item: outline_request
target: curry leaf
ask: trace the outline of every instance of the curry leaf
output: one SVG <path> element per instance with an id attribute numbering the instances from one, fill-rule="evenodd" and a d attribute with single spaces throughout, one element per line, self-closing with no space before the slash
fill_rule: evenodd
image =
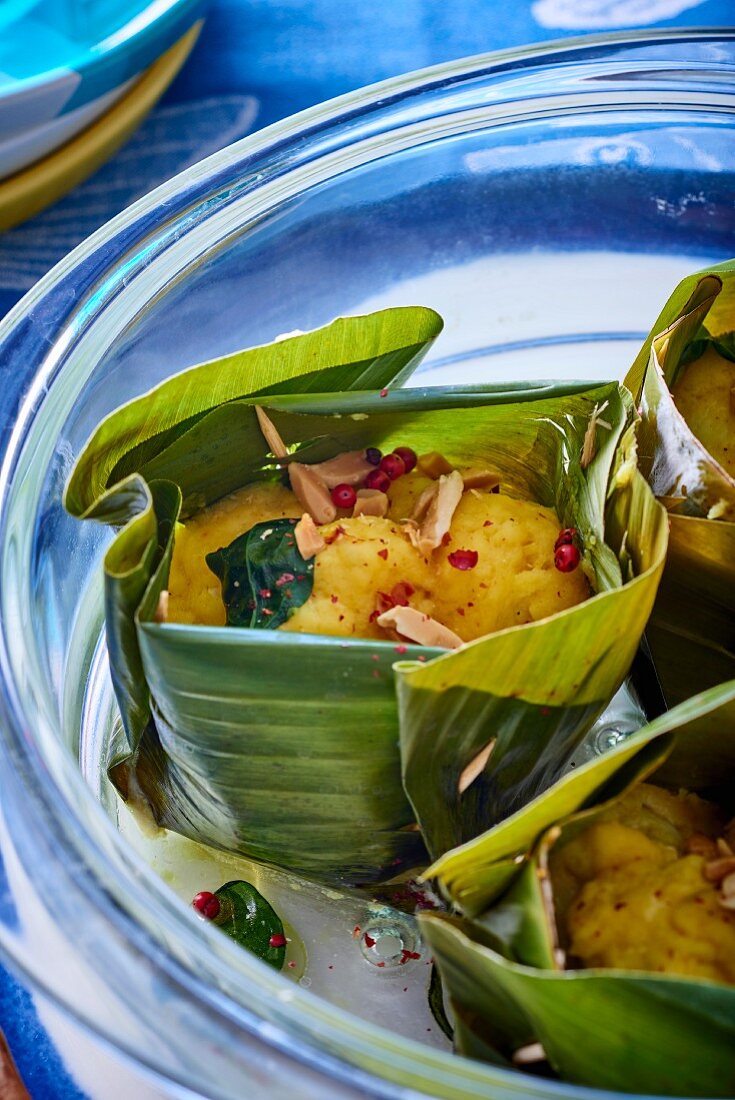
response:
<path id="1" fill-rule="evenodd" d="M 227 610 L 227 625 L 273 630 L 284 623 L 293 611 L 306 602 L 312 592 L 314 563 L 303 558 L 296 544 L 294 531 L 297 521 L 293 519 L 281 519 L 257 524 L 226 547 L 207 555 L 207 564 L 221 581 L 223 601 Z"/>

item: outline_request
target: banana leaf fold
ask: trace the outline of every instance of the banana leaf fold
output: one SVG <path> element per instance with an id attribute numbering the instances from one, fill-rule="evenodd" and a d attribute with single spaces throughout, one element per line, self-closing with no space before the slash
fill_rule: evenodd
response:
<path id="1" fill-rule="evenodd" d="M 501 866 L 504 852 L 515 849 L 522 834 L 530 839 L 500 894 L 489 907 L 481 909 L 475 894 L 463 914 L 421 914 L 421 928 L 431 947 L 453 1010 L 456 1049 L 472 1057 L 505 1065 L 518 1064 L 524 1052 L 541 1049 L 554 1070 L 566 1081 L 600 1088 L 657 1095 L 729 1097 L 735 1095 L 735 988 L 717 980 L 636 970 L 604 969 L 565 969 L 554 913 L 555 880 L 549 865 L 550 850 L 591 823 L 633 785 L 644 780 L 676 790 L 685 778 L 687 789 L 720 799 L 731 814 L 735 761 L 735 680 L 711 689 L 669 711 L 605 755 L 568 775 L 523 811 L 524 824 L 505 822 L 489 833 L 486 844 L 461 853 L 465 865 L 472 856 L 482 878 L 482 861 L 495 858 Z M 690 767 L 696 753 L 700 762 L 696 771 Z M 439 877 L 446 877 L 450 854 Z"/>
<path id="2" fill-rule="evenodd" d="M 641 469 L 668 512 L 670 525 L 669 556 L 647 635 L 666 700 L 670 706 L 735 675 L 735 479 L 694 432 L 676 406 L 671 391 L 687 367 L 711 348 L 728 361 L 735 359 L 735 260 L 686 278 L 673 293 L 625 380 L 640 407 L 639 450 Z M 729 394 L 731 424 L 735 408 L 735 395 Z M 735 431 L 729 445 L 735 454 Z"/>
<path id="3" fill-rule="evenodd" d="M 569 382 L 438 389 L 400 388 L 440 331 L 441 321 L 433 311 L 416 307 L 339 320 L 326 328 L 190 369 L 110 415 L 93 434 L 73 470 L 64 499 L 70 513 L 121 527 L 105 559 L 106 630 L 111 670 L 125 734 L 125 747 L 109 761 L 110 776 L 123 797 L 149 810 L 158 824 L 203 842 L 295 870 L 306 876 L 343 883 L 376 881 L 427 861 L 421 824 L 432 852 L 492 823 L 485 798 L 470 788 L 467 819 L 434 829 L 410 780 L 414 755 L 436 739 L 433 696 L 444 691 L 449 713 L 473 713 L 473 735 L 482 749 L 492 732 L 501 747 L 491 761 L 501 817 L 557 778 L 560 762 L 573 752 L 626 674 L 653 602 L 666 551 L 666 516 L 637 471 L 631 395 L 616 383 Z M 556 508 L 561 525 L 577 527 L 584 547 L 583 566 L 597 594 L 570 612 L 481 639 L 453 653 L 410 645 L 395 672 L 396 648 L 391 642 L 340 639 L 237 627 L 206 627 L 155 621 L 160 594 L 166 587 L 177 525 L 200 508 L 253 481 L 281 479 L 284 472 L 259 430 L 255 405 L 263 407 L 294 457 L 314 463 L 355 448 L 409 446 L 419 453 L 439 449 L 456 466 L 493 465 L 507 491 Z M 513 760 L 528 739 L 542 761 L 529 782 L 515 783 Z M 403 789 L 399 745 L 399 711 L 409 799 Z"/>

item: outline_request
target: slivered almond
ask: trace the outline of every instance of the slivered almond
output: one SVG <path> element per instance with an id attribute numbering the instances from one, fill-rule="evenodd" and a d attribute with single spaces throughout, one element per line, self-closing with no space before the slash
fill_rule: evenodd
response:
<path id="1" fill-rule="evenodd" d="M 714 859 L 717 855 L 717 848 L 714 840 L 702 833 L 694 833 L 686 841 L 685 846 L 687 853 L 699 855 L 709 860 Z"/>
<path id="2" fill-rule="evenodd" d="M 735 852 L 728 842 L 724 837 L 718 837 L 716 842 L 719 853 L 724 857 L 734 856 Z"/>
<path id="3" fill-rule="evenodd" d="M 297 546 L 302 558 L 308 560 L 324 549 L 326 545 L 325 541 L 316 526 L 309 512 L 303 514 L 300 520 L 294 528 L 294 535 Z"/>
<path id="4" fill-rule="evenodd" d="M 496 738 L 493 738 L 465 767 L 460 776 L 458 783 L 458 792 L 461 796 L 465 791 L 483 771 L 488 761 L 496 743 Z"/>
<path id="5" fill-rule="evenodd" d="M 288 456 L 288 450 L 283 440 L 272 421 L 261 407 L 256 405 L 255 409 L 261 431 L 273 455 L 278 458 L 283 458 Z"/>
<path id="6" fill-rule="evenodd" d="M 726 877 L 735 872 L 735 856 L 725 856 L 705 863 L 703 870 L 705 879 L 711 882 L 719 882 Z"/>
<path id="7" fill-rule="evenodd" d="M 386 494 L 380 490 L 372 489 L 358 489 L 356 495 L 356 500 L 353 509 L 353 516 L 367 515 L 368 516 L 384 517 L 387 513 L 389 505 L 389 500 Z"/>
<path id="8" fill-rule="evenodd" d="M 432 501 L 438 490 L 438 483 L 433 483 L 424 489 L 415 502 L 410 518 L 414 523 L 419 524 L 424 518 Z"/>
<path id="9" fill-rule="evenodd" d="M 444 537 L 449 531 L 454 513 L 461 499 L 464 489 L 462 478 L 458 471 L 454 470 L 449 474 L 440 476 L 437 490 L 430 503 L 425 517 L 417 531 L 414 524 L 409 522 L 404 528 L 412 544 L 423 554 L 428 554 L 440 545 Z"/>
<path id="10" fill-rule="evenodd" d="M 364 450 L 340 453 L 333 458 L 323 462 L 309 465 L 311 469 L 318 474 L 330 490 L 340 484 L 346 484 L 354 486 L 362 483 L 370 472 L 376 467 L 367 461 Z"/>
<path id="11" fill-rule="evenodd" d="M 515 1066 L 524 1066 L 540 1062 L 546 1059 L 545 1051 L 541 1043 L 536 1042 L 527 1045 L 516 1050 L 512 1056 L 512 1061 Z"/>
<path id="12" fill-rule="evenodd" d="M 724 897 L 735 897 L 735 873 L 731 873 L 724 878 L 719 886 Z"/>
<path id="13" fill-rule="evenodd" d="M 402 636 L 420 645 L 442 647 L 454 650 L 463 644 L 462 639 L 448 628 L 432 618 L 409 606 L 396 606 L 385 611 L 377 617 L 377 624 L 385 629 L 393 629 Z"/>
<path id="14" fill-rule="evenodd" d="M 466 470 L 461 471 L 460 470 L 465 490 L 500 486 L 500 474 L 496 471 L 483 468 L 471 468 Z"/>
<path id="15" fill-rule="evenodd" d="M 154 616 L 153 621 L 157 623 L 164 623 L 168 620 L 169 600 L 170 592 L 164 589 L 160 592 Z"/>
<path id="16" fill-rule="evenodd" d="M 721 896 L 718 898 L 718 902 L 721 907 L 730 910 L 735 910 L 735 895 L 730 896 Z"/>
<path id="17" fill-rule="evenodd" d="M 329 491 L 325 483 L 312 467 L 301 463 L 293 462 L 288 467 L 288 473 L 292 489 L 303 508 L 308 512 L 316 524 L 330 523 L 336 518 L 337 510 L 333 502 Z"/>

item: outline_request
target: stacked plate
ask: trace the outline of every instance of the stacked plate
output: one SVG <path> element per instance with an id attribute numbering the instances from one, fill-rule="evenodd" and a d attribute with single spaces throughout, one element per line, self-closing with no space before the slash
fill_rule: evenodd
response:
<path id="1" fill-rule="evenodd" d="M 0 229 L 7 228 L 52 202 L 96 168 L 124 140 L 172 80 L 194 44 L 206 0 L 4 0 L 0 5 Z"/>

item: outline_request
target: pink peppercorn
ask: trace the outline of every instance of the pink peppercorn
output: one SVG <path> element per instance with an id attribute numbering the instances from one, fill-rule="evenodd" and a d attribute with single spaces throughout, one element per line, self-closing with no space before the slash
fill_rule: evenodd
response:
<path id="1" fill-rule="evenodd" d="M 391 483 L 391 479 L 383 470 L 378 468 L 367 474 L 365 481 L 365 487 L 371 489 L 375 489 L 386 493 Z"/>
<path id="2" fill-rule="evenodd" d="M 554 563 L 557 570 L 566 573 L 574 571 L 578 567 L 580 560 L 580 553 L 578 548 L 572 543 L 564 543 L 557 548 L 554 555 Z"/>
<path id="3" fill-rule="evenodd" d="M 404 464 L 406 473 L 410 472 L 417 465 L 417 455 L 410 447 L 396 447 L 393 453 L 402 459 Z"/>
<path id="4" fill-rule="evenodd" d="M 203 919 L 213 920 L 219 915 L 221 907 L 219 899 L 214 893 L 207 891 L 201 891 L 195 895 L 192 901 L 192 906 Z"/>
<path id="5" fill-rule="evenodd" d="M 577 529 L 573 527 L 561 530 L 554 545 L 554 549 L 557 550 L 560 546 L 574 543 L 578 535 Z"/>
<path id="6" fill-rule="evenodd" d="M 404 461 L 398 454 L 394 453 L 382 457 L 380 464 L 380 469 L 393 481 L 405 474 L 406 468 Z"/>
<path id="7" fill-rule="evenodd" d="M 340 484 L 331 490 L 331 498 L 336 507 L 343 509 L 349 509 L 353 507 L 356 501 L 356 493 L 354 488 L 347 484 Z"/>

